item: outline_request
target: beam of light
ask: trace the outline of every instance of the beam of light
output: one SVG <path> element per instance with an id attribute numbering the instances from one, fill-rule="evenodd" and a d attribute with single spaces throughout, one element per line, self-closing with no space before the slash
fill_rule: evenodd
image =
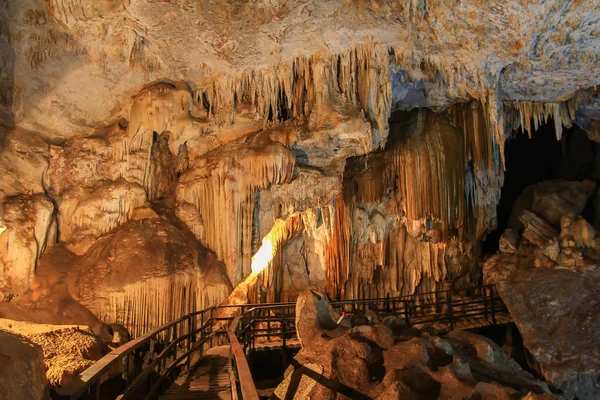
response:
<path id="1" fill-rule="evenodd" d="M 254 275 L 260 272 L 264 269 L 268 267 L 273 258 L 275 254 L 275 248 L 272 241 L 268 234 L 262 241 L 262 245 L 256 253 L 252 258 L 251 268 Z"/>
<path id="2" fill-rule="evenodd" d="M 0 221 L 0 236 L 7 228 L 7 227 L 3 221 L 1 219 Z"/>

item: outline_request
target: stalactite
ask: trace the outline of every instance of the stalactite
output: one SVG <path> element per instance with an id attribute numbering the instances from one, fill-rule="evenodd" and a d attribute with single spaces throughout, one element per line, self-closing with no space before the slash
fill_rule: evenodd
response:
<path id="1" fill-rule="evenodd" d="M 451 228 L 459 228 L 464 226 L 465 212 L 465 166 L 463 152 L 463 141 L 461 135 L 454 132 L 448 124 L 440 120 L 444 117 L 432 116 L 425 133 L 419 132 L 407 138 L 399 145 L 392 150 L 384 152 L 378 157 L 364 157 L 365 171 L 356 177 L 357 188 L 354 194 L 357 201 L 367 203 L 382 201 L 388 194 L 390 189 L 394 190 L 394 196 L 402 202 L 403 216 L 407 221 L 430 220 L 441 222 L 445 238 Z"/>
<path id="2" fill-rule="evenodd" d="M 467 171 L 465 178 L 465 193 L 470 216 L 466 219 L 467 227 L 472 237 L 481 237 L 495 225 L 495 208 L 500 198 L 500 192 L 504 179 L 503 166 L 500 147 L 486 117 L 486 112 L 483 106 L 478 102 L 473 102 L 454 105 L 448 111 L 451 123 L 462 131 L 465 138 L 464 142 L 465 146 L 464 153 L 466 157 Z"/>
<path id="3" fill-rule="evenodd" d="M 226 264 L 231 281 L 235 285 L 250 273 L 250 260 L 252 248 L 252 231 L 255 202 L 255 192 L 257 188 L 263 189 L 272 185 L 292 181 L 295 164 L 295 154 L 278 143 L 270 142 L 267 137 L 255 138 L 243 150 L 233 147 L 229 149 L 220 149 L 208 154 L 197 162 L 190 171 L 182 176 L 177 190 L 178 214 L 190 227 L 197 237 L 216 253 Z M 185 204 L 192 204 L 197 211 L 198 218 L 191 220 L 185 216 Z"/>
<path id="4" fill-rule="evenodd" d="M 457 106 L 449 110 L 450 121 L 443 115 L 427 115 L 421 111 L 413 114 L 390 136 L 388 148 L 384 151 L 348 160 L 344 181 L 344 205 L 335 214 L 332 236 L 327 252 L 336 256 L 326 265 L 332 267 L 328 274 L 328 290 L 333 297 L 342 286 L 345 298 L 360 298 L 394 296 L 433 291 L 440 288 L 444 280 L 462 277 L 468 280 L 473 267 L 475 254 L 471 243 L 479 240 L 495 226 L 495 211 L 503 178 L 503 167 L 496 138 L 488 120 L 485 108 L 477 102 Z"/>
<path id="5" fill-rule="evenodd" d="M 198 272 L 180 272 L 164 277 L 153 277 L 142 282 L 125 286 L 122 291 L 109 293 L 105 302 L 99 303 L 96 313 L 100 320 L 115 322 L 124 325 L 133 337 L 137 337 L 155 328 L 189 313 L 218 303 L 229 294 L 222 285 L 212 286 L 206 286 L 202 284 L 205 280 Z"/>
<path id="6" fill-rule="evenodd" d="M 346 214 L 346 205 L 343 194 L 340 193 L 334 201 L 333 210 L 334 208 L 333 216 L 329 219 L 333 225 L 328 231 L 330 234 L 329 241 L 329 245 L 326 249 L 325 260 L 325 273 L 326 291 L 332 298 L 341 299 L 346 297 L 344 285 L 349 276 L 349 253 L 350 229 L 348 225 L 349 220 Z"/>
<path id="7" fill-rule="evenodd" d="M 289 118 L 309 117 L 313 111 L 317 112 L 332 103 L 340 101 L 348 102 L 363 111 L 373 127 L 371 142 L 373 149 L 383 145 L 387 136 L 388 120 L 391 108 L 391 81 L 389 59 L 390 47 L 371 43 L 365 43 L 338 54 L 324 55 L 320 53 L 310 56 L 299 56 L 288 62 L 265 68 L 246 70 L 233 76 L 217 76 L 206 85 L 200 85 L 195 92 L 195 101 L 205 103 L 210 119 L 219 124 L 234 123 L 237 105 L 243 103 L 251 105 L 258 120 L 262 119 L 267 126 L 270 121 L 282 121 L 285 115 Z"/>
<path id="8" fill-rule="evenodd" d="M 554 123 L 557 141 L 561 139 L 563 126 L 567 128 L 571 128 L 575 119 L 575 114 L 578 104 L 577 99 L 571 99 L 567 101 L 558 103 L 545 103 L 529 101 L 525 101 L 505 102 L 519 113 L 519 119 L 513 123 L 512 129 L 521 128 L 522 132 L 527 131 L 528 136 L 531 138 L 534 131 L 538 130 L 542 123 L 547 123 L 551 117 Z M 533 122 L 533 130 L 532 127 L 532 120 Z"/>

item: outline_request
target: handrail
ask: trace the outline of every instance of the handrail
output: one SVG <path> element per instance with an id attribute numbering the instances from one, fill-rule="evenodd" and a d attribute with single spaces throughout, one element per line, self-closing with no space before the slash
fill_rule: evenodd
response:
<path id="1" fill-rule="evenodd" d="M 134 339 L 115 349 L 110 352 L 84 371 L 71 381 L 57 390 L 58 396 L 74 399 L 79 398 L 95 385 L 99 385 L 102 378 L 117 362 L 133 354 L 135 351 L 148 344 L 153 352 L 154 343 L 154 339 L 159 337 L 165 331 L 174 329 L 179 324 L 199 315 L 204 316 L 204 314 L 214 311 L 216 307 L 212 306 L 205 309 L 193 312 L 161 326 L 147 333 L 136 339 Z M 196 331 L 200 331 L 206 327 L 212 327 L 212 316 L 206 323 L 202 322 L 202 326 Z M 190 334 L 186 334 L 184 339 L 190 337 Z M 96 397 L 100 397 L 97 392 Z"/>
<path id="2" fill-rule="evenodd" d="M 245 354 L 237 338 L 236 333 L 241 317 L 240 315 L 233 320 L 228 330 L 227 335 L 230 343 L 231 353 L 236 368 L 237 375 L 240 385 L 241 396 L 243 400 L 259 400 L 259 396 L 257 392 Z M 232 382 L 232 390 L 237 389 L 237 382 Z"/>
<path id="3" fill-rule="evenodd" d="M 185 359 L 189 368 L 191 354 L 213 346 L 213 339 L 222 335 L 229 339 L 232 360 L 235 364 L 243 399 L 258 399 L 245 354 L 248 349 L 255 349 L 255 338 L 281 337 L 284 351 L 286 350 L 286 341 L 296 335 L 294 312 L 295 302 L 280 303 L 236 304 L 209 307 L 188 314 L 161 326 L 133 340 L 110 352 L 57 391 L 60 397 L 76 400 L 90 390 L 95 390 L 95 396 L 99 399 L 99 389 L 104 377 L 112 367 L 121 366 L 123 378 L 127 385 L 124 393 L 118 397 L 123 400 L 134 397 L 147 381 L 149 392 L 145 399 L 151 399 L 160 391 L 162 384 Z M 406 296 L 353 300 L 340 300 L 331 302 L 332 307 L 344 310 L 349 314 L 369 308 L 383 315 L 396 315 L 404 318 L 406 325 L 447 322 L 452 330 L 456 321 L 480 316 L 491 317 L 492 323 L 496 324 L 496 313 L 507 310 L 492 285 L 438 291 Z M 213 315 L 217 309 L 237 308 L 241 310 L 236 317 L 221 317 Z M 223 330 L 213 331 L 217 321 L 231 321 Z M 458 293 L 470 291 L 480 292 L 474 296 L 461 297 Z M 160 353 L 155 355 L 155 346 L 161 346 Z M 271 323 L 280 324 L 272 328 Z M 169 358 L 174 360 L 166 365 Z M 132 360 L 134 369 L 130 371 Z"/>

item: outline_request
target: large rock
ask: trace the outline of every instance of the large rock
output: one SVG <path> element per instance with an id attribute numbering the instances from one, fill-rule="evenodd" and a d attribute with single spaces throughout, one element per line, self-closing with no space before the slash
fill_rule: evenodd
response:
<path id="1" fill-rule="evenodd" d="M 394 337 L 389 329 L 382 324 L 357 326 L 348 328 L 337 325 L 335 320 L 338 316 L 332 309 L 325 296 L 307 290 L 298 299 L 296 311 L 297 331 L 302 343 L 302 348 L 295 358 L 298 363 L 296 369 L 287 371 L 285 381 L 275 390 L 280 398 L 300 393 L 306 398 L 335 398 L 337 392 L 351 398 L 408 399 L 448 399 L 457 398 L 490 399 L 497 395 L 505 396 L 497 398 L 518 399 L 531 392 L 541 394 L 550 393 L 546 384 L 536 379 L 505 354 L 494 342 L 481 336 L 464 332 L 455 332 L 443 338 L 424 335 L 407 340 L 403 337 Z"/>
<path id="2" fill-rule="evenodd" d="M 28 340 L 41 347 L 43 358 L 42 362 L 47 368 L 45 374 L 50 385 L 57 387 L 66 384 L 81 372 L 86 369 L 102 356 L 101 349 L 101 343 L 89 328 L 80 326 L 36 324 L 10 320 L 0 318 L 0 329 L 19 335 L 24 340 Z"/>
<path id="3" fill-rule="evenodd" d="M 40 346 L 21 336 L 0 329 L 0 374 L 0 393 L 2 393 L 2 398 L 9 400 L 19 400 L 23 399 L 40 400 L 48 398 L 47 383 L 43 352 Z"/>
<path id="4" fill-rule="evenodd" d="M 218 303 L 230 293 L 231 286 L 224 272 L 222 263 L 217 260 L 214 254 L 203 248 L 182 223 L 176 220 L 170 221 L 147 212 L 147 218 L 130 220 L 99 239 L 84 255 L 74 261 L 75 273 L 71 272 L 69 282 L 69 292 L 105 322 L 117 322 L 128 328 L 134 337 L 185 314 Z"/>
<path id="5" fill-rule="evenodd" d="M 541 371 L 549 383 L 562 390 L 567 398 L 585 400 L 600 399 L 600 327 L 600 319 L 597 314 L 600 309 L 600 271 L 596 268 L 573 271 L 562 268 L 521 269 L 512 279 L 499 282 L 497 287 L 523 337 L 524 343 L 538 364 Z"/>
<path id="6" fill-rule="evenodd" d="M 589 199 L 595 191 L 596 187 L 596 183 L 588 180 L 582 182 L 577 181 L 553 180 L 538 183 L 527 187 L 514 204 L 512 213 L 508 224 L 509 228 L 518 231 L 522 226 L 519 219 L 524 210 L 531 211 L 549 223 L 557 226 L 564 215 L 570 214 L 574 216 L 579 215 L 584 209 Z"/>

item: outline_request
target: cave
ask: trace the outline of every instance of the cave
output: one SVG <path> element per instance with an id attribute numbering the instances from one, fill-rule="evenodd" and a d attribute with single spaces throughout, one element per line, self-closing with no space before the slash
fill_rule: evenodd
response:
<path id="1" fill-rule="evenodd" d="M 500 235 L 504 232 L 508 225 L 514 203 L 527 187 L 540 182 L 559 178 L 559 170 L 562 158 L 561 143 L 556 139 L 554 123 L 549 122 L 539 127 L 530 137 L 525 133 L 517 131 L 512 133 L 512 138 L 505 143 L 505 162 L 504 183 L 501 190 L 501 196 L 497 208 L 497 217 L 498 221 L 496 230 L 490 233 L 483 244 L 483 253 L 492 253 L 497 251 Z M 568 141 L 568 137 L 572 133 L 566 129 L 561 140 Z"/>
<path id="2" fill-rule="evenodd" d="M 90 398 L 189 398 L 193 391 L 242 398 L 431 398 L 600 399 L 599 325 L 600 295 L 600 89 L 600 8 L 592 2 L 439 1 L 193 0 L 10 0 L 0 3 L 0 390 L 7 399 Z M 519 351 L 510 350 L 506 327 L 518 343 Z"/>

